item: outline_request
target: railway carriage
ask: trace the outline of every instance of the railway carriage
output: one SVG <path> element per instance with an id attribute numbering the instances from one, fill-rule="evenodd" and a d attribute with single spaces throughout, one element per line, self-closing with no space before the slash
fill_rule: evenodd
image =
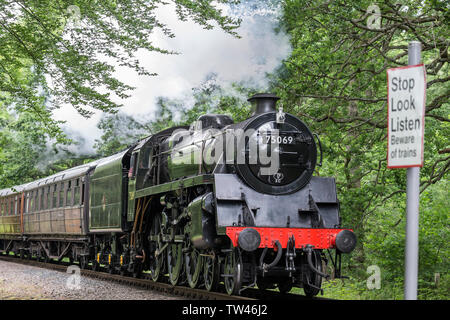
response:
<path id="1" fill-rule="evenodd" d="M 208 290 L 217 290 L 221 282 L 228 294 L 239 294 L 247 288 L 257 286 L 262 290 L 277 287 L 282 292 L 287 292 L 294 286 L 303 287 L 306 294 L 312 296 L 320 293 L 322 277 L 328 277 L 323 266 L 329 259 L 334 266 L 336 278 L 341 275 L 340 264 L 341 254 L 352 252 L 357 241 L 352 231 L 341 227 L 335 180 L 328 177 L 313 177 L 318 154 L 316 138 L 301 120 L 276 108 L 277 97 L 270 94 L 258 94 L 249 99 L 253 106 L 253 116 L 238 124 L 226 115 L 203 115 L 190 127 L 174 127 L 150 136 L 114 155 L 17 187 L 0 191 L 0 252 L 12 252 L 23 257 L 60 261 L 66 257 L 86 268 L 97 269 L 104 265 L 109 272 L 139 277 L 142 272 L 149 272 L 154 281 L 166 280 L 175 285 L 203 286 Z M 329 249 L 335 249 L 333 256 Z"/>
<path id="2" fill-rule="evenodd" d="M 0 218 L 0 226 L 7 230 L 0 232 L 0 250 L 28 257 L 34 256 L 42 260 L 56 259 L 60 260 L 72 251 L 77 251 L 79 247 L 83 247 L 87 237 L 88 228 L 86 219 L 87 211 L 84 203 L 86 182 L 84 178 L 90 166 L 81 166 L 56 174 L 52 176 L 17 187 L 0 191 L 0 198 L 5 207 L 10 207 L 10 211 L 2 210 Z M 15 232 L 8 232 L 7 221 L 15 220 Z"/>

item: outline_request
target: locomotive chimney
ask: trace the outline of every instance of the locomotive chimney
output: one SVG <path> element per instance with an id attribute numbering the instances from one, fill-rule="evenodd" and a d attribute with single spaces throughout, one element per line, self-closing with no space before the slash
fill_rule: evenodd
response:
<path id="1" fill-rule="evenodd" d="M 280 98 L 273 94 L 267 93 L 260 93 L 254 95 L 246 101 L 248 101 L 252 103 L 252 112 L 253 110 L 252 116 L 269 112 L 276 112 L 276 103 Z"/>

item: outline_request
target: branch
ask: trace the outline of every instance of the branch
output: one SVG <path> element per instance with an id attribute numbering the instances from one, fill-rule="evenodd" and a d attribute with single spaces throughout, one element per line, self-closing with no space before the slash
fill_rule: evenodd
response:
<path id="1" fill-rule="evenodd" d="M 327 100 L 332 99 L 337 99 L 347 101 L 357 101 L 375 103 L 386 101 L 386 97 L 380 98 L 376 98 L 372 99 L 368 98 L 350 97 L 346 96 L 336 96 L 330 95 L 326 96 L 314 95 L 310 95 L 294 94 L 299 97 L 314 98 Z"/>

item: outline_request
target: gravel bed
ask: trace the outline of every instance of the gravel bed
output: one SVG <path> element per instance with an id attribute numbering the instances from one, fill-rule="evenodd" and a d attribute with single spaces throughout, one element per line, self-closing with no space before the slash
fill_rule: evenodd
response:
<path id="1" fill-rule="evenodd" d="M 147 290 L 119 284 L 112 282 L 99 280 L 81 276 L 78 279 L 73 275 L 51 270 L 8 262 L 0 261 L 0 300 L 32 299 L 57 300 L 179 300 L 182 298 L 169 296 Z"/>

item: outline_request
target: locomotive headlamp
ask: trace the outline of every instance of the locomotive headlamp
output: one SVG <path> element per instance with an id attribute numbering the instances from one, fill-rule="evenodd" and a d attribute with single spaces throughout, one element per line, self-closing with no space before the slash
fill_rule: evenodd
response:
<path id="1" fill-rule="evenodd" d="M 241 248 L 245 251 L 250 252 L 256 250 L 259 246 L 261 242 L 261 238 L 259 232 L 256 230 L 252 228 L 246 228 L 239 233 L 238 239 L 238 243 Z"/>
<path id="2" fill-rule="evenodd" d="M 281 124 L 285 122 L 285 118 L 286 118 L 282 105 L 281 107 L 280 105 L 278 113 L 276 115 L 276 123 L 277 123 Z"/>
<path id="3" fill-rule="evenodd" d="M 352 231 L 348 230 L 342 230 L 342 231 L 338 233 L 335 240 L 336 246 L 337 249 L 341 252 L 345 253 L 349 253 L 355 248 L 356 244 L 356 236 Z"/>

